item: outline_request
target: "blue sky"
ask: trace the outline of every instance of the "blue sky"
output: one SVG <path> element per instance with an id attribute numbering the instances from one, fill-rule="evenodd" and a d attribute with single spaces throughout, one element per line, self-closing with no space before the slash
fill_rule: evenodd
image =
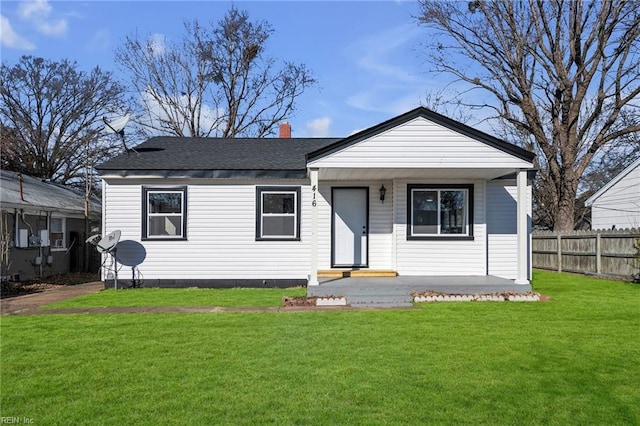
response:
<path id="1" fill-rule="evenodd" d="M 443 83 L 427 73 L 429 67 L 421 43 L 429 34 L 427 29 L 418 26 L 414 17 L 419 12 L 417 3 L 408 1 L 235 1 L 237 7 L 248 11 L 253 20 L 267 20 L 276 32 L 269 41 L 268 54 L 278 58 L 305 64 L 312 70 L 319 86 L 311 89 L 298 100 L 295 116 L 290 119 L 294 137 L 323 136 L 344 136 L 386 120 L 420 105 L 429 90 L 438 89 Z M 2 1 L 0 12 L 2 62 L 12 64 L 24 53 L 56 60 L 66 58 L 77 62 L 80 68 L 88 69 L 98 65 L 119 75 L 113 60 L 115 47 L 121 44 L 125 36 L 137 31 L 141 35 L 160 34 L 173 41 L 182 35 L 184 20 L 198 18 L 201 22 L 218 21 L 230 7 L 230 2 L 127 1 L 63 1 L 30 0 L 26 1 Z"/>

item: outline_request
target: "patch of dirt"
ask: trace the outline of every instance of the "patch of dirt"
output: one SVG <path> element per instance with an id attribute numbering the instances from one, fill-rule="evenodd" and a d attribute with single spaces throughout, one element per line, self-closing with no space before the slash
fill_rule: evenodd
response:
<path id="1" fill-rule="evenodd" d="M 2 287 L 0 293 L 0 298 L 4 298 L 42 292 L 46 290 L 55 289 L 67 286 L 72 286 L 91 282 L 95 282 L 100 280 L 99 274 L 95 273 L 69 273 L 67 274 L 58 274 L 42 278 L 38 278 L 20 282 L 6 282 L 2 283 Z"/>
<path id="2" fill-rule="evenodd" d="M 52 303 L 83 295 L 97 292 L 103 290 L 104 286 L 103 282 L 98 281 L 83 284 L 73 285 L 57 285 L 30 293 L 18 294 L 11 297 L 3 297 L 0 301 L 0 315 L 6 315 L 44 313 L 48 311 L 39 311 L 40 306 Z"/>
<path id="3" fill-rule="evenodd" d="M 282 299 L 282 305 L 286 307 L 307 306 L 316 306 L 316 297 L 308 297 L 304 296 L 296 297 L 292 297 L 284 296 Z"/>

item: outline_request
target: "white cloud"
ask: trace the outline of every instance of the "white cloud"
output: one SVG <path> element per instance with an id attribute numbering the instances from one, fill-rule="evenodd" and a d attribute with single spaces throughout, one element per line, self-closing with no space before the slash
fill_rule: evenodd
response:
<path id="1" fill-rule="evenodd" d="M 14 31 L 11 25 L 9 20 L 5 17 L 0 15 L 0 43 L 3 47 L 10 48 L 28 50 L 34 50 L 36 46 L 31 42 L 18 34 Z"/>
<path id="2" fill-rule="evenodd" d="M 45 35 L 56 36 L 63 35 L 67 32 L 68 26 L 66 20 L 61 19 L 54 22 L 48 23 L 50 22 L 41 22 L 37 27 L 40 32 Z"/>
<path id="3" fill-rule="evenodd" d="M 328 117 L 321 117 L 307 122 L 306 127 L 307 133 L 312 137 L 325 137 L 329 136 L 329 130 L 332 120 Z"/>
<path id="4" fill-rule="evenodd" d="M 164 54 L 166 49 L 166 35 L 159 33 L 155 33 L 150 36 L 149 37 L 148 41 L 151 47 L 152 51 L 154 55 L 159 56 Z"/>
<path id="5" fill-rule="evenodd" d="M 417 61 L 408 63 L 406 58 L 412 55 L 407 55 L 416 45 L 422 30 L 416 25 L 406 24 L 385 29 L 378 33 L 357 40 L 346 48 L 345 53 L 351 59 L 358 70 L 359 76 L 357 84 L 352 86 L 353 92 L 346 97 L 346 104 L 361 110 L 383 113 L 387 115 L 396 115 L 407 111 L 420 105 L 420 101 L 425 95 L 426 91 L 432 83 L 423 77 Z"/>
<path id="6" fill-rule="evenodd" d="M 47 0 L 28 0 L 20 3 L 18 10 L 19 14 L 23 19 L 28 20 L 35 18 L 45 18 L 49 16 L 52 10 L 51 6 Z"/>
<path id="7" fill-rule="evenodd" d="M 88 47 L 92 50 L 96 51 L 97 50 L 103 50 L 107 49 L 111 47 L 111 34 L 109 30 L 103 28 L 95 32 L 88 42 Z"/>
<path id="8" fill-rule="evenodd" d="M 18 14 L 24 21 L 28 21 L 35 27 L 38 32 L 48 36 L 60 36 L 66 34 L 68 27 L 66 19 L 49 19 L 53 9 L 47 0 L 28 0 L 22 2 L 18 7 Z"/>
<path id="9" fill-rule="evenodd" d="M 421 99 L 425 94 L 424 90 L 417 90 L 414 88 L 401 85 L 375 85 L 347 97 L 346 102 L 348 105 L 361 110 L 383 113 L 389 115 L 397 115 L 408 111 L 421 105 Z"/>
<path id="10" fill-rule="evenodd" d="M 410 45 L 421 33 L 421 28 L 415 25 L 407 24 L 390 28 L 381 32 L 358 40 L 352 44 L 347 49 L 347 54 L 356 59 L 356 64 L 360 67 L 379 76 L 390 78 L 397 81 L 402 81 L 413 83 L 418 79 L 413 75 L 412 70 L 408 70 L 405 64 L 401 64 L 394 59 L 394 54 L 408 50 Z"/>

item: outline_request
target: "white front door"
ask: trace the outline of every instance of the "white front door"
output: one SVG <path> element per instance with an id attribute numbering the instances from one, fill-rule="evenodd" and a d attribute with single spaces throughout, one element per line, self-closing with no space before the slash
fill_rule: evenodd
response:
<path id="1" fill-rule="evenodd" d="M 368 261 L 368 188 L 345 188 L 333 187 L 332 192 L 332 267 L 367 267 Z"/>

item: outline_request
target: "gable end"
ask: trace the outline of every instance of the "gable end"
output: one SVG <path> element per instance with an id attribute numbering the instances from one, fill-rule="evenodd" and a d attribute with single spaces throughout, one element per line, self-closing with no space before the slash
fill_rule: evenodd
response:
<path id="1" fill-rule="evenodd" d="M 321 148 L 306 155 L 307 163 L 327 156 L 369 138 L 417 118 L 421 117 L 461 134 L 483 143 L 489 146 L 531 163 L 535 157 L 535 154 L 483 132 L 449 118 L 423 107 L 419 107 L 406 113 L 364 130 L 327 146 Z"/>

